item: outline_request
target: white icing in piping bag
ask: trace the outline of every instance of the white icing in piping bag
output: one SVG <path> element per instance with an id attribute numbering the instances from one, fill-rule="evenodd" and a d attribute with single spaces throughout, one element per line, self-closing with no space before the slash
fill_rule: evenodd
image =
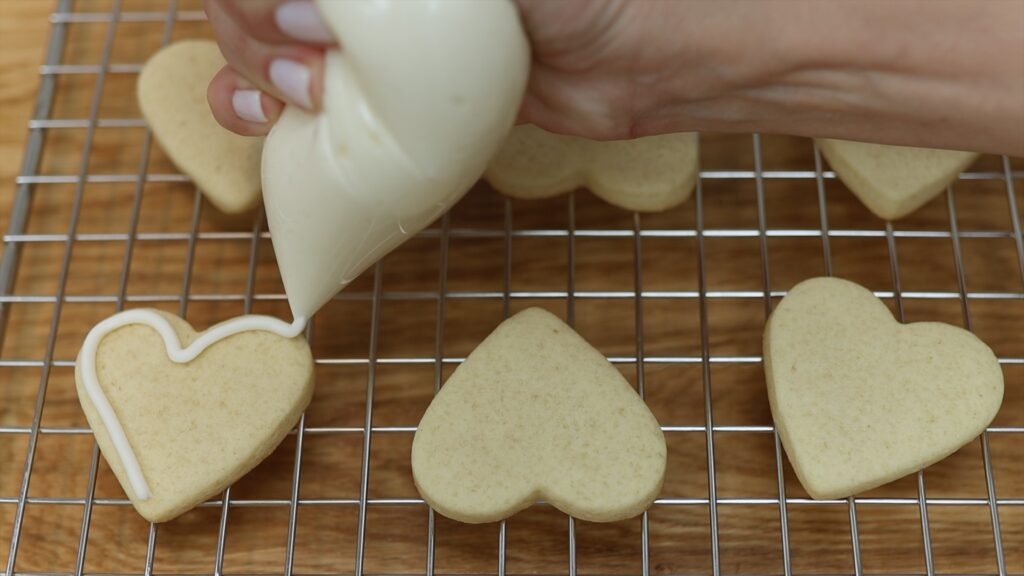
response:
<path id="1" fill-rule="evenodd" d="M 326 53 L 323 111 L 315 115 L 288 105 L 265 142 L 262 167 L 264 201 L 275 251 L 293 316 L 309 317 L 361 272 L 441 215 L 474 184 L 507 136 L 517 114 L 526 85 L 529 68 L 529 46 L 511 0 L 360 0 L 343 2 L 320 0 L 317 5 L 326 24 L 340 41 L 341 48 Z"/>
<path id="2" fill-rule="evenodd" d="M 82 383 L 113 444 L 137 499 L 146 500 L 150 495 L 150 490 L 137 459 L 114 410 L 101 389 L 96 371 L 96 357 L 99 344 L 105 336 L 117 329 L 132 324 L 144 324 L 154 329 L 162 338 L 169 358 L 175 363 L 186 363 L 195 359 L 208 347 L 231 336 L 247 331 L 267 331 L 286 338 L 292 338 L 302 333 L 306 325 L 306 318 L 298 317 L 290 324 L 273 317 L 256 315 L 241 316 L 222 323 L 206 331 L 186 348 L 182 348 L 176 332 L 169 322 L 154 310 L 138 309 L 121 312 L 105 319 L 94 327 L 88 334 L 83 344 L 79 358 Z"/>

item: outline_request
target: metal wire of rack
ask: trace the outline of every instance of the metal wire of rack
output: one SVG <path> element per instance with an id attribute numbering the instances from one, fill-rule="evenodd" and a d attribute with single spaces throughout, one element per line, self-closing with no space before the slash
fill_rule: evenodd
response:
<path id="1" fill-rule="evenodd" d="M 384 290 L 389 257 L 334 301 L 368 308 L 365 355 L 316 354 L 317 369 L 365 369 L 365 384 L 357 421 L 316 425 L 307 412 L 287 441 L 291 452 L 272 464 L 285 492 L 274 497 L 239 495 L 234 487 L 201 506 L 192 526 L 215 527 L 212 561 L 196 569 L 173 562 L 188 551 L 171 527 L 140 526 L 124 496 L 104 487 L 112 482 L 86 425 L 47 425 L 43 413 L 55 405 L 52 383 L 75 365 L 63 348 L 66 307 L 99 308 L 102 315 L 132 305 L 167 306 L 184 316 L 203 304 L 214 318 L 232 305 L 282 310 L 283 291 L 262 285 L 257 273 L 266 265 L 268 236 L 261 213 L 242 231 L 210 226 L 199 189 L 177 195 L 174 204 L 191 195 L 185 230 L 142 231 L 147 193 L 151 185 L 189 186 L 186 176 L 152 169 L 153 139 L 140 118 L 103 116 L 107 79 L 137 74 L 142 64 L 111 61 L 119 26 L 134 24 L 159 28 L 160 45 L 171 41 L 176 24 L 206 20 L 200 9 L 183 10 L 172 0 L 161 10 L 130 10 L 116 0 L 104 11 L 78 11 L 71 0 L 60 0 L 52 25 L 36 103 L 0 264 L 0 375 L 28 369 L 39 379 L 20 407 L 28 421 L 0 420 L 0 456 L 7 458 L 0 476 L 0 521 L 11 520 L 4 574 L 307 573 L 373 574 L 392 573 L 691 573 L 897 573 L 932 574 L 946 572 L 1024 573 L 1024 489 L 1018 464 L 993 457 L 992 438 L 1002 438 L 1010 451 L 1024 447 L 1024 420 L 999 418 L 980 438 L 980 460 L 963 469 L 983 476 L 984 491 L 970 496 L 929 495 L 930 470 L 917 473 L 908 493 L 872 493 L 843 500 L 815 501 L 800 493 L 771 422 L 720 425 L 714 383 L 718 367 L 760 367 L 759 352 L 720 352 L 711 330 L 718 302 L 753 302 L 761 323 L 784 292 L 777 278 L 791 258 L 779 262 L 768 248 L 779 240 L 815 242 L 825 275 L 835 274 L 835 243 L 871 239 L 885 243 L 890 288 L 874 290 L 904 320 L 912 303 L 955 303 L 964 328 L 976 328 L 979 303 L 995 303 L 1009 319 L 997 351 L 1008 378 L 1004 413 L 1024 412 L 1020 391 L 1024 364 L 1024 243 L 1016 180 L 1024 177 L 1005 156 L 994 168 L 966 172 L 945 193 L 946 228 L 848 227 L 831 225 L 827 188 L 840 186 L 813 146 L 813 169 L 766 170 L 763 137 L 751 136 L 752 169 L 702 169 L 692 201 L 680 209 L 692 215 L 692 224 L 633 214 L 626 226 L 580 226 L 579 217 L 587 202 L 574 192 L 565 199 L 564 225 L 515 228 L 512 216 L 534 217 L 524 205 L 505 199 L 486 215 L 484 225 L 459 226 L 452 213 L 418 236 L 436 257 L 436 276 L 412 290 Z M 464 358 L 449 351 L 455 306 L 465 302 L 500 303 L 500 320 L 521 304 L 541 302 L 558 306 L 571 326 L 584 323 L 579 304 L 631 301 L 631 344 L 607 355 L 650 401 L 655 367 L 694 367 L 701 421 L 662 426 L 668 436 L 699 438 L 704 462 L 684 461 L 685 466 L 703 466 L 705 494 L 665 495 L 633 526 L 596 537 L 598 528 L 541 509 L 530 540 L 560 529 L 559 557 L 552 564 L 531 563 L 532 548 L 513 545 L 515 517 L 487 533 L 491 567 L 482 571 L 471 549 L 480 547 L 480 531 L 469 532 L 434 515 L 417 496 L 382 496 L 378 484 L 395 485 L 376 463 L 380 443 L 390 450 L 393 437 L 410 437 L 416 426 L 378 424 L 382 407 L 402 404 L 390 395 L 381 398 L 384 370 L 397 366 L 429 369 L 430 394 L 436 393 L 448 372 Z M 733 471 L 726 446 L 736 437 L 768 438 L 770 496 L 722 495 L 724 481 Z M 564 241 L 564 289 L 516 289 L 513 245 L 521 241 Z M 345 498 L 312 496 L 304 493 L 324 446 L 311 446 L 322 439 L 356 438 L 355 458 L 343 462 L 359 489 Z M 85 494 L 72 496 L 46 486 L 51 474 L 40 466 L 41 444 L 58 437 L 86 440 Z M 395 355 L 381 353 L 391 340 L 382 310 L 387 305 L 412 302 L 430 306 L 433 349 Z M 826 526 L 796 519 L 804 510 L 842 510 L 848 556 L 839 569 L 821 568 L 801 553 L 806 532 Z M 897 243 L 943 242 L 951 252 L 954 289 L 906 289 L 907 261 Z M 628 242 L 629 285 L 598 289 L 580 289 L 583 242 Z M 648 309 L 652 302 L 694 304 L 699 346 L 685 353 L 650 353 L 658 311 Z M 245 245 L 242 287 L 195 291 L 200 245 L 211 242 Z M 133 273 L 153 262 L 136 258 L 140 246 L 184 243 L 179 291 L 132 293 Z M 652 274 L 645 258 L 654 243 L 691 242 L 696 260 L 690 289 L 643 289 Z M 1004 229 L 960 229 L 958 190 L 975 182 L 1000 184 L 1009 222 Z M 768 185 L 775 182 L 813 182 L 816 227 L 770 227 Z M 112 291 L 72 292 L 75 251 L 110 243 L 124 246 Z M 712 242 L 756 241 L 756 287 L 715 289 Z M 756 226 L 709 226 L 709 188 L 720 181 L 753 184 Z M 81 216 L 93 187 L 130 185 L 127 229 L 83 231 Z M 95 170 L 92 161 L 98 131 L 144 130 L 137 162 L 131 173 Z M 1000 240 L 1005 249 L 996 269 L 1016 288 L 969 290 L 965 242 Z M 489 243 L 483 257 L 501 262 L 496 287 L 454 287 L 450 271 L 467 252 L 453 247 L 466 241 Z M 917 531 L 913 562 L 877 551 L 877 536 L 865 537 L 865 521 L 874 528 L 892 521 L 890 514 L 909 513 Z M 72 187 L 67 232 L 36 232 L 28 226 L 42 187 Z M 690 558 L 704 557 L 696 567 L 660 558 L 686 542 L 685 522 L 662 520 L 665 510 L 696 510 L 705 540 Z M 41 169 L 51 154 L 53 132 L 85 131 L 76 173 L 51 173 Z M 86 118 L 52 116 L 65 77 L 94 76 Z M 242 562 L 266 546 L 259 522 L 237 518 L 245 510 L 281 512 L 284 532 L 274 545 L 281 558 L 270 563 Z M 950 565 L 937 534 L 971 525 L 970 546 L 986 540 L 989 551 Z M 339 542 L 354 527 L 351 550 L 340 561 L 295 568 L 305 557 L 300 548 L 310 541 Z M 385 509 L 411 510 L 425 521 L 423 534 L 403 540 L 399 523 L 384 534 L 374 531 L 374 512 Z M 99 63 L 66 62 L 72 27 L 87 26 L 102 43 Z M 31 275 L 38 264 L 26 251 L 49 246 L 57 264 L 36 274 L 54 288 L 52 294 L 19 291 L 19 275 Z M 779 548 L 768 569 L 731 543 L 736 535 Z M 307 518 L 355 510 L 343 529 L 302 531 Z M 29 305 L 47 306 L 51 313 L 38 331 L 22 330 L 16 308 Z M 733 510 L 772 512 L 778 530 L 764 530 L 759 522 L 738 528 Z M 72 526 L 47 524 L 31 514 L 35 509 L 81 512 Z M 306 331 L 315 352 L 333 318 L 319 315 Z M 368 558 L 378 540 L 386 552 L 409 560 L 404 564 Z M 984 525 L 948 515 L 985 510 Z M 124 553 L 118 538 L 143 544 L 137 557 Z M 620 545 L 630 564 L 595 561 L 618 554 Z M 35 338 L 37 354 L 20 354 L 19 344 Z M 457 535 L 442 555 L 442 533 Z M 659 544 L 661 527 L 676 540 Z M 252 536 L 252 542 L 230 538 L 235 532 Z M 172 545 L 161 557 L 162 533 Z M 110 533 L 100 515 L 121 528 Z M 5 446 L 24 442 L 23 454 Z M 129 513 L 110 518 L 107 510 Z"/>

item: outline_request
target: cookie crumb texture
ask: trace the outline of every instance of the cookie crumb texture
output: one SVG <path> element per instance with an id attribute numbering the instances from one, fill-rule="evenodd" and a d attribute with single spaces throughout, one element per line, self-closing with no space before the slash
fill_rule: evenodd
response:
<path id="1" fill-rule="evenodd" d="M 418 428 L 412 447 L 412 466 L 416 485 L 425 500 L 440 513 L 461 522 L 478 523 L 502 520 L 542 499 L 574 517 L 602 523 L 632 517 L 647 509 L 660 491 L 666 467 L 666 445 L 660 426 L 638 394 L 607 359 L 558 318 L 542 309 L 530 308 L 510 318 L 497 327 L 453 373 L 426 412 Z"/>
<path id="2" fill-rule="evenodd" d="M 546 198 L 584 187 L 611 204 L 631 211 L 654 212 L 666 210 L 684 202 L 691 196 L 695 186 L 698 169 L 698 146 L 696 133 L 666 134 L 619 141 L 599 141 L 551 133 L 532 125 L 516 126 L 485 172 L 485 177 L 494 188 L 507 195 L 519 198 Z"/>
<path id="3" fill-rule="evenodd" d="M 129 325 L 109 333 L 98 345 L 96 364 L 98 382 L 121 423 L 151 491 L 149 500 L 136 499 L 117 453 L 100 418 L 83 387 L 80 374 L 76 371 L 77 394 L 102 453 L 138 512 L 150 522 L 168 521 L 220 492 L 262 461 L 287 435 L 311 399 L 313 390 L 313 360 L 308 344 L 303 337 L 289 339 L 264 331 L 243 332 L 212 345 L 193 361 L 182 365 L 169 360 L 162 339 L 151 326 Z M 157 311 L 170 322 L 185 347 L 201 335 L 180 317 Z"/>
<path id="4" fill-rule="evenodd" d="M 816 278 L 802 282 L 790 290 L 770 318 L 764 341 L 765 365 L 771 410 L 786 452 L 804 488 L 815 499 L 841 498 L 888 483 L 941 460 L 978 436 L 997 414 L 1003 397 L 1003 373 L 991 348 L 968 331 L 943 323 L 927 322 L 900 324 L 885 305 L 868 290 L 852 282 L 835 278 Z"/>
<path id="5" fill-rule="evenodd" d="M 207 87 L 214 76 L 226 63 L 216 43 L 210 40 L 182 40 L 162 48 L 146 62 L 138 78 L 137 97 L 141 111 L 161 147 L 174 164 L 194 182 L 217 209 L 227 214 L 235 214 L 249 211 L 259 203 L 261 189 L 261 162 L 263 138 L 236 135 L 219 125 L 211 112 L 207 99 Z"/>

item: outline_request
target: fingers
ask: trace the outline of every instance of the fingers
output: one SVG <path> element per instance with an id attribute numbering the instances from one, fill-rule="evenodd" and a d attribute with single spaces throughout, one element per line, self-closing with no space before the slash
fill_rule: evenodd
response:
<path id="1" fill-rule="evenodd" d="M 229 130 L 245 136 L 259 136 L 266 135 L 283 110 L 284 103 L 262 91 L 229 66 L 225 66 L 212 80 L 207 90 L 207 99 L 216 121 Z"/>
<path id="2" fill-rule="evenodd" d="M 292 0 L 282 3 L 266 0 L 207 0 L 205 7 L 220 48 L 230 66 L 255 87 L 277 99 L 314 111 L 319 109 L 323 86 L 323 34 L 315 30 L 319 17 L 306 9 L 316 10 L 307 0 Z M 304 44 L 284 31 L 302 35 L 319 37 L 321 41 L 318 45 Z"/>
<path id="3" fill-rule="evenodd" d="M 274 44 L 307 43 L 322 45 L 334 45 L 335 41 L 329 29 L 325 26 L 313 1 L 309 0 L 288 0 L 284 2 L 277 0 L 215 0 L 246 32 L 261 42 Z"/>

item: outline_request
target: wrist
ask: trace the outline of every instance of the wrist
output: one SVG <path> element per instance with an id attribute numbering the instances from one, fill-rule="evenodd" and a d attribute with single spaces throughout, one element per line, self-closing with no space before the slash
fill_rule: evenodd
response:
<path id="1" fill-rule="evenodd" d="M 873 141 L 884 143 L 1024 154 L 1024 61 L 1024 12 L 1018 3 L 920 2 L 913 0 L 877 2 L 778 1 L 695 3 L 691 15 L 700 22 L 684 31 L 690 44 L 681 48 L 702 57 L 688 64 L 695 70 L 671 77 L 659 95 L 664 107 L 653 107 L 636 118 L 636 134 L 677 130 L 752 131 Z"/>

